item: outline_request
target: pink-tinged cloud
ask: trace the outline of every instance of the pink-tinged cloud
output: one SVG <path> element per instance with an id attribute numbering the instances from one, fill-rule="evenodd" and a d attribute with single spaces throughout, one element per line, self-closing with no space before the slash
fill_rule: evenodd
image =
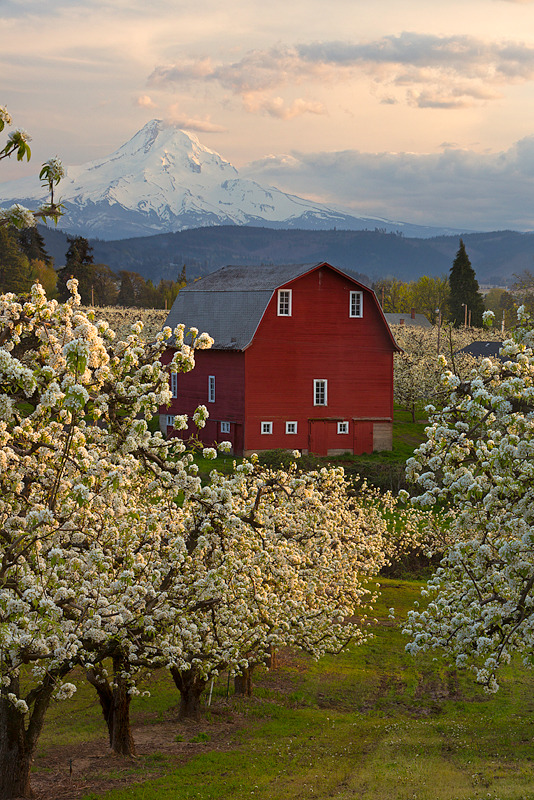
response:
<path id="1" fill-rule="evenodd" d="M 169 107 L 165 120 L 166 123 L 185 130 L 208 133 L 221 133 L 227 130 L 225 127 L 212 122 L 209 118 L 205 119 L 196 119 L 183 114 L 176 104 Z"/>
<path id="2" fill-rule="evenodd" d="M 467 35 L 442 36 L 405 32 L 399 35 L 386 36 L 373 41 L 356 43 L 337 41 L 315 42 L 291 46 L 281 45 L 264 50 L 252 50 L 233 63 L 216 63 L 206 59 L 180 61 L 173 64 L 157 67 L 148 79 L 148 84 L 162 88 L 186 82 L 212 82 L 243 98 L 247 109 L 276 114 L 277 99 L 252 101 L 251 95 L 267 92 L 288 85 L 296 85 L 308 82 L 325 84 L 334 81 L 347 82 L 362 78 L 387 87 L 389 102 L 400 99 L 391 94 L 391 89 L 400 90 L 408 103 L 428 108 L 461 108 L 494 100 L 502 95 L 495 88 L 534 80 L 534 46 L 522 42 L 490 41 Z"/>
<path id="3" fill-rule="evenodd" d="M 307 113 L 319 115 L 325 115 L 327 112 L 325 107 L 321 102 L 306 100 L 302 98 L 298 98 L 288 105 L 281 97 L 264 97 L 252 93 L 244 97 L 244 108 L 251 113 L 256 113 L 263 112 L 275 118 L 285 120 L 289 120 Z"/>
<path id="4" fill-rule="evenodd" d="M 142 95 L 137 98 L 135 102 L 137 106 L 145 108 L 156 108 L 157 104 L 147 95 Z"/>

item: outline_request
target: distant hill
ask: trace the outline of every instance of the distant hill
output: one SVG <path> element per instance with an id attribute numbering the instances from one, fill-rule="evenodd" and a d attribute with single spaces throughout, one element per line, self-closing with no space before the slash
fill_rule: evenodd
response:
<path id="1" fill-rule="evenodd" d="M 260 227 L 218 226 L 116 241 L 91 240 L 96 262 L 106 264 L 115 271 L 123 269 L 135 271 L 156 283 L 161 279 L 175 279 L 185 263 L 189 280 L 207 274 L 222 266 L 231 264 L 311 263 L 323 260 L 372 280 L 382 277 L 396 277 L 403 280 L 413 280 L 423 275 L 447 275 L 458 248 L 459 236 L 442 236 L 429 239 L 410 238 L 395 234 L 370 231 L 327 230 L 323 231 L 297 230 L 276 230 Z M 528 269 L 534 271 L 534 234 L 508 231 L 462 235 L 467 251 L 480 283 L 504 285 L 513 281 L 513 275 Z M 54 257 L 56 268 L 64 264 L 67 247 L 66 234 L 59 230 L 40 227 L 49 253 Z"/>

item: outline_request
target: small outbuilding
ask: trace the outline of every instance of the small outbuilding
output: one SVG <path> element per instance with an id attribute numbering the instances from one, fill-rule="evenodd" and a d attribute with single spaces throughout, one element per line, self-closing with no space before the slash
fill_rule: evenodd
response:
<path id="1" fill-rule="evenodd" d="M 393 354 L 399 350 L 373 291 L 339 269 L 325 262 L 307 265 L 227 266 L 181 289 L 165 323 L 173 329 L 180 323 L 208 332 L 214 339 L 213 349 L 197 351 L 194 371 L 171 376 L 172 405 L 161 409 L 160 424 L 164 433 L 188 438 L 197 429 L 176 432 L 172 427 L 175 414 L 192 414 L 201 403 L 209 409 L 209 419 L 200 436 L 206 445 L 227 440 L 237 455 L 279 448 L 321 454 L 360 453 L 391 449 L 393 410 Z M 162 358 L 166 364 L 173 358 L 171 347 Z"/>
<path id="2" fill-rule="evenodd" d="M 397 313 L 386 312 L 384 316 L 389 325 L 400 325 L 422 327 L 428 328 L 433 326 L 424 314 L 416 313 L 414 308 L 411 312 L 405 313 Z"/>

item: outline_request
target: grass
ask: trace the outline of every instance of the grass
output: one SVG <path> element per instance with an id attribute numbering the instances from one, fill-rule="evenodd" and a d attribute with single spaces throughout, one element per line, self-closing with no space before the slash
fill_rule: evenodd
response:
<path id="1" fill-rule="evenodd" d="M 393 431 L 393 442 L 391 451 L 376 451 L 369 454 L 353 455 L 348 453 L 326 459 L 322 459 L 323 463 L 338 463 L 342 464 L 348 476 L 358 475 L 367 479 L 369 483 L 383 490 L 391 490 L 395 492 L 403 488 L 410 488 L 406 485 L 405 476 L 405 461 L 412 456 L 415 448 L 426 439 L 425 433 L 426 421 L 412 422 L 410 413 L 395 406 L 394 412 Z"/>
<path id="2" fill-rule="evenodd" d="M 103 794 L 87 793 L 83 800 L 242 800 L 296 800 L 301 798 L 377 800 L 525 800 L 534 796 L 534 751 L 531 740 L 534 709 L 534 675 L 516 662 L 501 675 L 501 691 L 490 697 L 472 681 L 471 673 L 458 673 L 433 653 L 415 661 L 405 653 L 402 620 L 419 595 L 419 583 L 385 579 L 373 638 L 363 645 L 315 662 L 302 654 L 282 654 L 279 670 L 257 674 L 255 697 L 248 701 L 230 698 L 227 705 L 225 675 L 214 688 L 214 711 L 227 708 L 247 715 L 247 725 L 233 733 L 234 748 L 223 750 L 212 748 L 209 718 L 201 734 L 185 734 L 185 741 L 201 742 L 198 754 L 179 766 L 158 751 L 128 766 L 132 774 L 149 780 Z M 105 735 L 97 707 L 84 687 L 77 699 L 54 707 L 43 736 L 42 751 L 48 751 L 54 744 Z M 165 717 L 167 706 L 177 704 L 177 694 L 166 676 L 152 677 L 152 697 L 134 699 L 134 717 L 156 724 Z M 397 622 L 390 621 L 387 609 L 395 606 Z"/>
<path id="3" fill-rule="evenodd" d="M 379 451 L 368 454 L 354 455 L 348 452 L 337 456 L 321 457 L 313 455 L 303 456 L 299 462 L 302 468 L 311 470 L 326 464 L 342 464 L 348 475 L 355 474 L 365 477 L 373 484 L 383 489 L 397 490 L 404 487 L 404 472 L 406 460 L 413 455 L 414 449 L 425 440 L 426 421 L 411 422 L 411 413 L 396 407 L 394 412 L 393 431 L 393 445 L 391 451 Z M 198 467 L 200 476 L 204 482 L 208 482 L 210 471 L 215 470 L 224 474 L 230 474 L 234 468 L 234 463 L 239 463 L 243 460 L 231 455 L 220 454 L 214 459 L 206 459 L 198 452 L 194 453 L 194 462 Z M 275 468 L 283 468 L 292 458 L 283 450 L 273 450 L 260 454 L 260 462 Z M 160 421 L 155 416 L 150 423 L 151 429 L 157 430 Z M 424 413 L 421 409 L 420 416 Z"/>

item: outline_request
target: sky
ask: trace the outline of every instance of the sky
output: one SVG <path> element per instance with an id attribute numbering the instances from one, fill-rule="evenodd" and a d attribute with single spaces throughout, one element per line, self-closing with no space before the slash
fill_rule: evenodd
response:
<path id="1" fill-rule="evenodd" d="M 29 165 L 2 160 L 0 181 L 38 172 L 40 163 L 56 155 L 67 165 L 83 163 L 112 153 L 150 119 L 159 118 L 193 133 L 246 176 L 298 195 L 347 209 L 354 214 L 466 229 L 534 229 L 534 0 L 320 0 L 187 0 L 56 0 L 48 4 L 31 0 L 2 0 L 0 7 L 0 105 L 6 105 L 15 125 L 31 133 L 33 154 Z"/>

